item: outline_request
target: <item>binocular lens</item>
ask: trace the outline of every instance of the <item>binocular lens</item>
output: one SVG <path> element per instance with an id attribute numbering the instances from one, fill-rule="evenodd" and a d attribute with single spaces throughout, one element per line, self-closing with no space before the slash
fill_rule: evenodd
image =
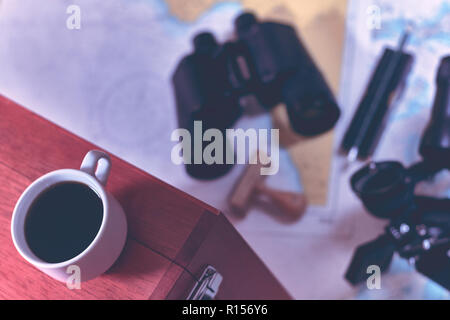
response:
<path id="1" fill-rule="evenodd" d="M 310 136 L 320 134 L 326 132 L 334 127 L 335 124 L 340 115 L 340 111 L 338 107 L 334 102 L 323 95 L 319 95 L 314 97 L 306 97 L 301 99 L 289 100 L 286 101 L 287 109 L 292 128 L 298 133 L 305 136 Z"/>

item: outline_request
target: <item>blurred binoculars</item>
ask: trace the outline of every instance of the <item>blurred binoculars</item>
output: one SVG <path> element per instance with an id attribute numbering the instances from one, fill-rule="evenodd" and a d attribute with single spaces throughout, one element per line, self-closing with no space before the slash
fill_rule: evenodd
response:
<path id="1" fill-rule="evenodd" d="M 176 101 L 179 127 L 193 132 L 194 121 L 201 121 L 204 129 L 215 128 L 221 130 L 224 135 L 225 128 L 230 128 L 242 114 L 248 102 L 255 100 L 268 111 L 281 102 L 285 103 L 292 129 L 299 134 L 305 136 L 314 136 L 332 129 L 340 115 L 340 110 L 327 83 L 298 37 L 293 27 L 283 24 L 271 22 L 259 22 L 252 13 L 242 13 L 235 21 L 235 39 L 219 44 L 210 32 L 202 32 L 193 38 L 194 51 L 180 60 L 172 78 Z M 216 164 L 204 165 L 186 164 L 187 172 L 194 177 L 204 179 L 215 178 L 225 174 L 232 166 L 225 164 Z"/>

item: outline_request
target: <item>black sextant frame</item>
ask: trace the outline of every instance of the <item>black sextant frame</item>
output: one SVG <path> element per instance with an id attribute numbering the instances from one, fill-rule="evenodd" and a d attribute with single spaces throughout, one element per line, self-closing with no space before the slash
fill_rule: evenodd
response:
<path id="1" fill-rule="evenodd" d="M 353 285 L 363 281 L 367 278 L 366 268 L 371 265 L 378 265 L 383 272 L 387 270 L 395 252 L 415 265 L 417 270 L 450 291 L 450 199 L 420 196 L 415 194 L 415 187 L 419 182 L 432 179 L 438 172 L 450 169 L 450 56 L 442 58 L 437 77 L 437 89 L 430 121 L 422 137 L 419 151 L 423 160 L 406 169 L 401 163 L 393 161 L 371 163 L 354 174 L 351 179 L 351 185 L 354 192 L 362 201 L 367 210 L 374 216 L 391 220 L 383 234 L 376 239 L 360 246 L 356 250 L 345 277 Z"/>

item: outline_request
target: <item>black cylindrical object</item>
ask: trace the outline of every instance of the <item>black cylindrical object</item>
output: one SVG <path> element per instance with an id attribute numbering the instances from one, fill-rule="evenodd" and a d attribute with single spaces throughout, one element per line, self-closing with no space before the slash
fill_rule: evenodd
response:
<path id="1" fill-rule="evenodd" d="M 199 179 L 213 179 L 224 175 L 232 168 L 232 164 L 226 164 L 226 142 L 223 143 L 223 153 L 222 163 L 207 164 L 203 162 L 199 164 L 194 164 L 195 147 L 200 147 L 194 144 L 194 121 L 202 121 L 202 133 L 210 128 L 219 129 L 226 140 L 225 129 L 231 127 L 241 114 L 242 111 L 238 103 L 238 98 L 231 94 L 232 89 L 228 79 L 228 73 L 225 65 L 218 63 L 216 57 L 221 48 L 217 43 L 213 35 L 209 33 L 200 33 L 193 39 L 194 47 L 194 52 L 181 60 L 172 78 L 176 99 L 179 128 L 186 129 L 191 133 L 191 163 L 185 163 L 185 167 L 189 175 Z M 202 140 L 201 151 L 210 143 Z"/>
<path id="2" fill-rule="evenodd" d="M 420 148 L 420 153 L 424 160 L 437 167 L 450 169 L 450 55 L 441 60 L 436 79 L 437 87 L 431 118 L 422 138 Z"/>
<path id="3" fill-rule="evenodd" d="M 394 50 L 387 48 L 384 52 L 375 69 L 365 92 L 341 143 L 341 149 L 344 153 L 348 153 L 353 149 L 357 158 L 364 160 L 373 154 L 376 147 L 380 139 L 386 123 L 388 112 L 390 109 L 394 96 L 400 92 L 406 80 L 406 77 L 410 70 L 412 64 L 413 58 L 410 54 L 405 53 L 400 50 Z"/>
<path id="4" fill-rule="evenodd" d="M 413 203 L 412 199 L 414 190 L 414 185 L 408 183 L 407 177 L 407 171 L 400 162 L 387 161 L 385 162 L 371 163 L 356 172 L 351 178 L 351 186 L 356 195 L 360 198 L 367 210 L 373 215 L 380 218 L 392 218 L 405 212 Z"/>
<path id="5" fill-rule="evenodd" d="M 300 71 L 285 83 L 282 92 L 283 101 L 285 102 L 291 126 L 298 133 L 304 136 L 314 136 L 328 131 L 333 128 L 340 116 L 340 110 L 334 99 L 333 94 L 326 84 L 323 77 L 317 69 L 313 70 L 311 65 L 308 69 Z"/>

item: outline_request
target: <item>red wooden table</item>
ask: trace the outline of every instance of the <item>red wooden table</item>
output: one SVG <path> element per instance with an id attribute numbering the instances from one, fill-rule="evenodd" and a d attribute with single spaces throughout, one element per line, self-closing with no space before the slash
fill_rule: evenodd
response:
<path id="1" fill-rule="evenodd" d="M 87 151 L 99 148 L 40 117 L 0 95 L 0 299 L 185 299 L 207 264 L 213 266 L 225 277 L 216 298 L 223 299 L 289 299 L 290 297 L 261 261 L 227 220 L 219 211 L 163 182 L 116 157 L 112 156 L 112 169 L 107 188 L 121 203 L 127 215 L 128 223 L 128 236 L 125 248 L 117 262 L 106 274 L 82 284 L 81 290 L 69 290 L 65 284 L 55 281 L 26 262 L 15 249 L 10 235 L 10 222 L 13 209 L 20 195 L 31 182 L 45 173 L 62 168 L 78 168 Z"/>

